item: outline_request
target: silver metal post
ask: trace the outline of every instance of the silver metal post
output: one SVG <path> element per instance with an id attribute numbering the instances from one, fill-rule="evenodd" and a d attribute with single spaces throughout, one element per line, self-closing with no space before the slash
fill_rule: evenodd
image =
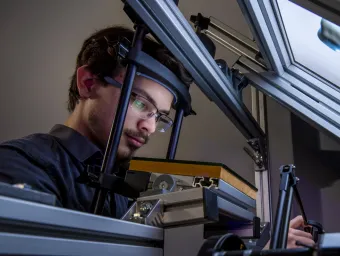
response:
<path id="1" fill-rule="evenodd" d="M 268 171 L 265 166 L 265 170 L 255 171 L 255 183 L 258 190 L 257 198 L 256 202 L 256 212 L 258 217 L 260 217 L 262 222 L 271 222 L 271 206 L 270 208 L 271 203 L 269 189 L 270 188 L 269 181 Z M 262 130 L 266 132 L 265 98 L 263 94 L 255 88 L 251 87 L 252 111 L 253 116 L 259 123 Z M 254 169 L 256 169 L 256 165 L 254 163 Z"/>

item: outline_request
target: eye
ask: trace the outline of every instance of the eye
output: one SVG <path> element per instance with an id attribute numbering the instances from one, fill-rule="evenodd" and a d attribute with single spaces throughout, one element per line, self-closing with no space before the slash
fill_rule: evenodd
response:
<path id="1" fill-rule="evenodd" d="M 144 110 L 146 108 L 146 104 L 142 101 L 138 99 L 135 99 L 133 103 L 134 107 L 135 107 L 140 110 Z"/>

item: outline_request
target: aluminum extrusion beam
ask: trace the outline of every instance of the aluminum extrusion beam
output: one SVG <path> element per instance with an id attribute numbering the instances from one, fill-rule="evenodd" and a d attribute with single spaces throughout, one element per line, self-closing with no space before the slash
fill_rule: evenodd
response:
<path id="1" fill-rule="evenodd" d="M 258 0 L 237 0 L 240 8 L 245 18 L 261 52 L 263 56 L 268 68 L 280 74 L 284 73 L 283 72 L 283 68 L 279 56 L 276 52 L 270 49 L 275 48 L 275 42 L 272 40 L 270 40 L 270 30 L 260 24 L 266 23 L 265 17 L 260 16 L 255 14 L 261 10 L 260 3 Z"/>
<path id="2" fill-rule="evenodd" d="M 263 140 L 264 134 L 257 122 L 247 113 L 246 108 L 238 99 L 233 91 L 233 87 L 218 66 L 183 15 L 173 1 L 151 0 L 126 0 L 125 2 L 137 13 L 154 34 L 183 64 L 193 77 L 197 85 L 209 99 L 213 101 L 228 117 L 236 127 L 247 139 L 256 138 Z"/>
<path id="3" fill-rule="evenodd" d="M 96 255 L 107 256 L 116 255 L 133 256 L 137 255 L 144 256 L 163 256 L 163 248 L 158 248 L 146 247 L 129 245 L 114 243 L 116 244 L 111 243 L 91 241 L 87 241 L 49 237 L 26 235 L 22 234 L 0 233 L 0 255 L 25 255 L 29 256 L 34 255 L 41 255 L 66 256 L 70 255 L 75 256 L 92 256 Z"/>
<path id="4" fill-rule="evenodd" d="M 210 210 L 214 211 L 213 207 L 214 203 L 209 201 L 205 199 L 204 194 L 205 190 L 207 192 L 214 193 L 214 189 L 210 191 L 206 188 L 196 188 L 180 191 L 157 195 L 148 196 L 146 197 L 138 198 L 137 201 L 144 201 L 152 200 L 161 199 L 163 204 L 167 210 L 166 209 L 164 213 L 165 219 L 165 224 L 192 222 L 195 220 L 198 224 L 207 222 L 206 221 L 207 214 L 204 210 L 210 208 Z M 255 215 L 253 212 L 243 208 L 217 194 L 216 195 L 217 201 L 217 205 L 216 205 L 218 213 L 237 217 L 238 218 L 250 221 L 252 221 Z"/>
<path id="5" fill-rule="evenodd" d="M 247 208 L 256 208 L 256 201 L 252 198 L 238 190 L 226 182 L 221 179 L 219 181 L 218 190 L 222 191 L 223 192 L 227 195 L 233 198 L 234 198 L 244 204 L 247 205 Z"/>
<path id="6" fill-rule="evenodd" d="M 302 92 L 294 87 L 286 80 L 281 77 L 274 74 L 265 72 L 258 74 L 255 72 L 252 72 L 245 74 L 255 87 L 264 93 L 272 97 L 281 104 L 311 124 L 328 132 L 337 138 L 340 138 L 340 116 L 330 109 Z"/>
<path id="7" fill-rule="evenodd" d="M 6 197 L 0 195 L 0 232 L 6 228 L 7 232 L 15 228 L 16 232 L 26 232 L 30 231 L 33 235 L 39 235 L 42 231 L 46 234 L 56 237 L 62 237 L 67 235 L 71 238 L 73 236 L 79 239 L 84 236 L 105 240 L 118 240 L 122 243 L 127 243 L 131 244 L 132 242 L 149 243 L 150 241 L 159 242 L 163 242 L 163 229 L 105 217 L 65 209 Z"/>

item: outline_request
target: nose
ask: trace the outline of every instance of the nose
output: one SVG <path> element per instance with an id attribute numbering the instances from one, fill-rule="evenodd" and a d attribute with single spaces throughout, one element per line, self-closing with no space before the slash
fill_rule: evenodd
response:
<path id="1" fill-rule="evenodd" d="M 153 117 L 145 120 L 143 119 L 139 120 L 138 125 L 138 129 L 148 133 L 149 135 L 155 132 L 156 130 L 156 119 Z"/>

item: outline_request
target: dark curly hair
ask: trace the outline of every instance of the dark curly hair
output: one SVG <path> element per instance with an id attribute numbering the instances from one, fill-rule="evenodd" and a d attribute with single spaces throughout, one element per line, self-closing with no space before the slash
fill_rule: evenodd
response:
<path id="1" fill-rule="evenodd" d="M 114 75 L 120 70 L 119 68 L 124 67 L 126 64 L 120 61 L 116 52 L 118 42 L 124 38 L 128 39 L 131 43 L 133 41 L 134 31 L 128 28 L 120 26 L 113 26 L 95 32 L 90 37 L 85 40 L 76 60 L 76 68 L 72 76 L 72 77 L 69 89 L 68 111 L 72 113 L 80 97 L 77 87 L 76 70 L 83 65 L 88 65 L 89 70 L 100 78 Z M 188 86 L 192 83 L 192 79 L 181 63 L 163 46 L 151 38 L 147 36 L 144 41 L 142 50 L 149 55 L 164 65 L 182 80 L 182 82 Z"/>

